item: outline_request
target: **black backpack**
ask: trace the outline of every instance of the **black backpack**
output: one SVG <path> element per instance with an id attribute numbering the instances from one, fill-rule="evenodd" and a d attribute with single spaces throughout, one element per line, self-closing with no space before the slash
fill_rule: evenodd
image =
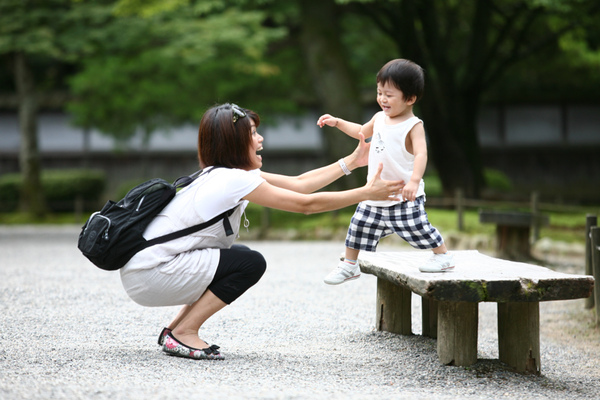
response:
<path id="1" fill-rule="evenodd" d="M 234 233 L 228 218 L 234 211 L 236 207 L 217 216 L 206 222 L 164 235 L 151 240 L 144 239 L 143 234 L 146 228 L 154 218 L 171 200 L 179 189 L 187 186 L 197 178 L 203 171 L 199 171 L 192 175 L 179 178 L 172 184 L 162 179 L 158 178 L 147 181 L 131 189 L 123 199 L 116 203 L 110 199 L 101 210 L 91 215 L 83 227 L 78 240 L 78 248 L 88 259 L 100 269 L 112 271 L 120 269 L 138 252 L 151 246 L 185 236 L 210 226 L 222 220 L 228 237 Z M 205 172 L 210 172 L 214 167 Z"/>

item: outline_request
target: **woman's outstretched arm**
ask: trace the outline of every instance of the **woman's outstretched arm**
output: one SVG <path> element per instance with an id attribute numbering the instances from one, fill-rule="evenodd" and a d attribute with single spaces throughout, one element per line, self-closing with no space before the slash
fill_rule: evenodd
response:
<path id="1" fill-rule="evenodd" d="M 364 186 L 354 189 L 344 191 L 311 193 L 307 194 L 272 185 L 267 180 L 243 198 L 249 201 L 266 207 L 292 212 L 308 214 L 330 211 L 346 207 L 367 200 L 399 200 L 398 196 L 404 185 L 404 181 L 386 181 L 381 179 L 382 164 L 379 168 L 375 176 Z"/>
<path id="2" fill-rule="evenodd" d="M 312 170 L 297 176 L 291 176 L 262 172 L 261 176 L 271 185 L 300 193 L 311 193 L 324 187 L 345 175 L 345 174 L 339 162 L 334 162 L 332 164 Z M 368 161 L 368 155 L 370 144 L 366 143 L 363 135 L 359 133 L 360 139 L 359 144 L 353 153 L 343 158 L 344 161 L 349 171 L 367 165 Z"/>

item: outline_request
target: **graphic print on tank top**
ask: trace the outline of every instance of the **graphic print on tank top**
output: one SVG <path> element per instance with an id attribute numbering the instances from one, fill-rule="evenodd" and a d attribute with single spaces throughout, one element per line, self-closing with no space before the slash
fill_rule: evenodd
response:
<path id="1" fill-rule="evenodd" d="M 374 135 L 376 136 L 375 145 L 375 151 L 378 153 L 380 153 L 384 151 L 385 149 L 385 144 L 383 140 L 382 139 L 381 133 L 379 131 Z"/>

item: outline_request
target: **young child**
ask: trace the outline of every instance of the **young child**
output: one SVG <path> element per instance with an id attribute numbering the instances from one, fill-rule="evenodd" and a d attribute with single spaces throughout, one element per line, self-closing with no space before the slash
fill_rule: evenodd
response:
<path id="1" fill-rule="evenodd" d="M 351 220 L 346 239 L 345 259 L 324 279 L 325 283 L 335 285 L 360 277 L 360 269 L 357 263 L 360 250 L 375 251 L 379 241 L 383 237 L 396 233 L 412 246 L 421 249 L 432 249 L 434 254 L 428 262 L 419 268 L 421 272 L 442 272 L 454 270 L 455 264 L 453 258 L 448 252 L 440 233 L 429 222 L 424 208 L 425 196 L 423 177 L 427 162 L 427 147 L 423 122 L 413 114 L 413 106 L 421 98 L 424 88 L 424 73 L 420 66 L 411 61 L 403 59 L 395 59 L 383 66 L 377 75 L 377 101 L 382 110 L 374 115 L 372 119 L 364 125 L 351 122 L 326 114 L 320 117 L 317 123 L 319 127 L 328 126 L 335 127 L 353 138 L 359 139 L 361 134 L 371 139 L 368 166 L 368 180 L 376 173 L 379 164 L 383 163 L 382 179 L 403 179 L 405 184 L 400 197 L 402 201 L 364 201 L 359 204 Z"/>

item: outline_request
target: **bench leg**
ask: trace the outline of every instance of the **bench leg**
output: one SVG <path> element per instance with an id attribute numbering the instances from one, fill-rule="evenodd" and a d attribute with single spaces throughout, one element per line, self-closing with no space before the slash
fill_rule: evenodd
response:
<path id="1" fill-rule="evenodd" d="M 412 294 L 410 290 L 394 284 L 379 278 L 377 280 L 377 296 L 376 325 L 378 330 L 407 335 L 412 335 L 411 324 L 411 296 Z"/>
<path id="2" fill-rule="evenodd" d="M 498 303 L 498 327 L 499 349 L 499 360 L 514 368 L 519 372 L 524 373 L 540 374 L 541 367 L 540 352 L 539 327 L 539 302 L 516 302 L 514 303 Z"/>
<path id="3" fill-rule="evenodd" d="M 452 302 L 440 301 L 438 304 L 438 316 L 437 349 L 440 362 L 445 365 L 468 366 L 474 364 L 477 360 L 478 307 L 478 303 L 472 302 Z"/>
<path id="4" fill-rule="evenodd" d="M 438 302 L 432 298 L 426 297 L 421 297 L 422 309 L 422 335 L 428 337 L 437 338 L 438 311 Z"/>

